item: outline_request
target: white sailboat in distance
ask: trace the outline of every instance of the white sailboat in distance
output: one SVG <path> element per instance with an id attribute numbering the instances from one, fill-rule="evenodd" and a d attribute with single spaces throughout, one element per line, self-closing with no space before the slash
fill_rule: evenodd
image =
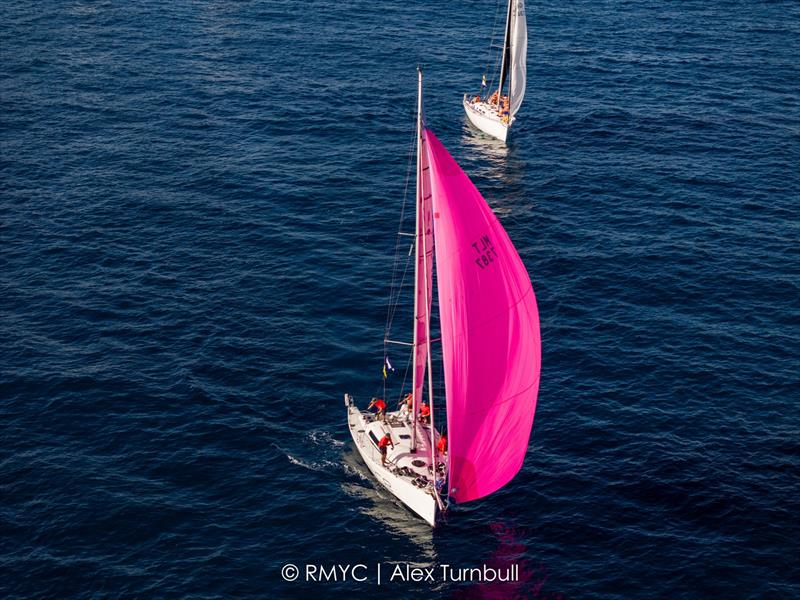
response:
<path id="1" fill-rule="evenodd" d="M 466 114 L 472 124 L 482 131 L 504 142 L 525 95 L 526 81 L 527 33 L 524 0 L 508 0 L 507 15 L 501 61 L 499 86 L 490 93 L 489 88 L 482 86 L 481 93 L 474 96 L 464 95 L 463 103 Z M 504 86 L 508 91 L 504 96 Z"/>
<path id="2" fill-rule="evenodd" d="M 413 238 L 414 291 L 413 342 L 390 340 L 388 324 L 383 344 L 399 344 L 410 348 L 411 390 L 400 389 L 402 409 L 378 416 L 358 408 L 352 395 L 344 394 L 349 431 L 362 458 L 379 483 L 433 527 L 450 502 L 463 503 L 492 494 L 510 481 L 521 468 L 528 448 L 538 394 L 541 354 L 538 309 L 528 272 L 494 212 L 432 131 L 424 125 L 422 114 L 422 72 L 418 74 L 416 213 L 415 232 L 397 234 Z M 446 443 L 435 424 L 431 342 L 441 342 L 447 433 Z M 431 341 L 432 295 L 438 293 L 440 339 Z M 434 266 L 436 271 L 436 290 L 433 285 Z"/>

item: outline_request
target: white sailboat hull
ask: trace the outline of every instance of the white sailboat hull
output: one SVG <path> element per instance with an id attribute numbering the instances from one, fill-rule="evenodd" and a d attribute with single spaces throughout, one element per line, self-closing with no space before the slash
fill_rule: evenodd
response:
<path id="1" fill-rule="evenodd" d="M 504 123 L 500 116 L 498 115 L 494 106 L 484 102 L 471 102 L 465 93 L 463 100 L 464 109 L 468 118 L 473 125 L 485 133 L 504 142 L 506 141 L 508 130 L 514 119 L 511 118 L 508 123 Z"/>
<path id="2" fill-rule="evenodd" d="M 360 411 L 353 403 L 352 398 L 346 394 L 345 400 L 348 416 L 348 426 L 356 446 L 367 467 L 381 484 L 411 510 L 432 526 L 436 525 L 438 506 L 433 478 L 430 436 L 429 428 L 418 423 L 417 453 L 410 453 L 411 437 L 411 424 L 406 422 L 399 411 L 387 413 L 385 422 L 376 420 L 372 414 Z M 388 447 L 386 466 L 381 465 L 381 455 L 374 440 L 380 439 L 388 430 L 391 434 L 395 448 Z M 430 482 L 422 487 L 412 482 L 424 475 Z M 413 474 L 398 474 L 398 469 L 403 467 Z"/>

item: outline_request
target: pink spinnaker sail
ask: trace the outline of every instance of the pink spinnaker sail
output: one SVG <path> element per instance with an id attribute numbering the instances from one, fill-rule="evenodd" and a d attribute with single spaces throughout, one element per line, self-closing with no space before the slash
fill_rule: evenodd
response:
<path id="1" fill-rule="evenodd" d="M 523 464 L 533 423 L 539 384 L 541 353 L 538 312 L 530 278 L 517 252 L 499 221 L 476 188 L 432 132 L 425 129 L 426 148 L 431 180 L 437 280 L 448 424 L 449 495 L 458 502 L 474 500 L 492 493 L 511 481 Z"/>

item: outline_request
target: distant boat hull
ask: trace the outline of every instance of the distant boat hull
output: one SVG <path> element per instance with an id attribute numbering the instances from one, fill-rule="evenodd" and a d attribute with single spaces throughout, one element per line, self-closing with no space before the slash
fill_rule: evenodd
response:
<path id="1" fill-rule="evenodd" d="M 376 479 L 410 509 L 430 525 L 435 527 L 438 510 L 437 502 L 434 496 L 433 484 L 420 487 L 412 482 L 423 474 L 432 482 L 431 451 L 428 428 L 418 424 L 417 452 L 412 454 L 410 450 L 411 436 L 411 425 L 405 421 L 399 411 L 387 413 L 387 422 L 378 421 L 369 413 L 360 411 L 353 403 L 352 397 L 346 394 L 345 399 L 348 415 L 348 426 L 356 446 L 363 460 Z M 382 466 L 380 453 L 373 439 L 380 439 L 387 431 L 391 432 L 395 448 L 388 447 L 386 466 Z M 399 466 L 414 472 L 412 475 L 400 475 L 395 472 Z"/>
<path id="2" fill-rule="evenodd" d="M 463 103 L 466 114 L 471 123 L 483 132 L 504 142 L 506 141 L 509 127 L 513 122 L 513 117 L 508 123 L 504 123 L 500 117 L 496 112 L 494 106 L 484 102 L 471 102 L 465 94 L 463 99 Z"/>

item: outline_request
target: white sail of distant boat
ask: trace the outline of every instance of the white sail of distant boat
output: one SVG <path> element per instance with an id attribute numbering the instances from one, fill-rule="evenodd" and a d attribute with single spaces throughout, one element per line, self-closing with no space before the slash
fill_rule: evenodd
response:
<path id="1" fill-rule="evenodd" d="M 525 14 L 524 0 L 508 0 L 506 23 L 501 59 L 499 84 L 490 94 L 488 88 L 475 96 L 464 95 L 463 105 L 470 122 L 482 131 L 505 142 L 510 128 L 520 107 L 525 94 L 526 84 L 527 30 Z M 504 96 L 504 87 L 507 92 Z"/>
<path id="2" fill-rule="evenodd" d="M 358 408 L 352 396 L 345 394 L 349 431 L 362 458 L 377 480 L 404 504 L 433 527 L 450 502 L 465 502 L 488 496 L 509 482 L 522 467 L 531 432 L 538 393 L 541 354 L 538 312 L 531 282 L 525 267 L 500 222 L 474 185 L 430 129 L 424 126 L 422 115 L 422 75 L 419 71 L 418 84 L 416 221 L 414 239 L 414 282 L 413 343 L 387 338 L 383 343 L 409 346 L 412 375 L 409 394 L 400 389 L 401 410 L 391 411 L 387 406 L 380 417 Z M 431 343 L 432 297 L 435 291 L 438 296 L 440 338 L 447 428 L 447 442 L 438 430 L 434 402 Z M 434 268 L 436 272 L 436 290 L 432 284 Z M 404 399 L 411 399 L 410 409 Z"/>

